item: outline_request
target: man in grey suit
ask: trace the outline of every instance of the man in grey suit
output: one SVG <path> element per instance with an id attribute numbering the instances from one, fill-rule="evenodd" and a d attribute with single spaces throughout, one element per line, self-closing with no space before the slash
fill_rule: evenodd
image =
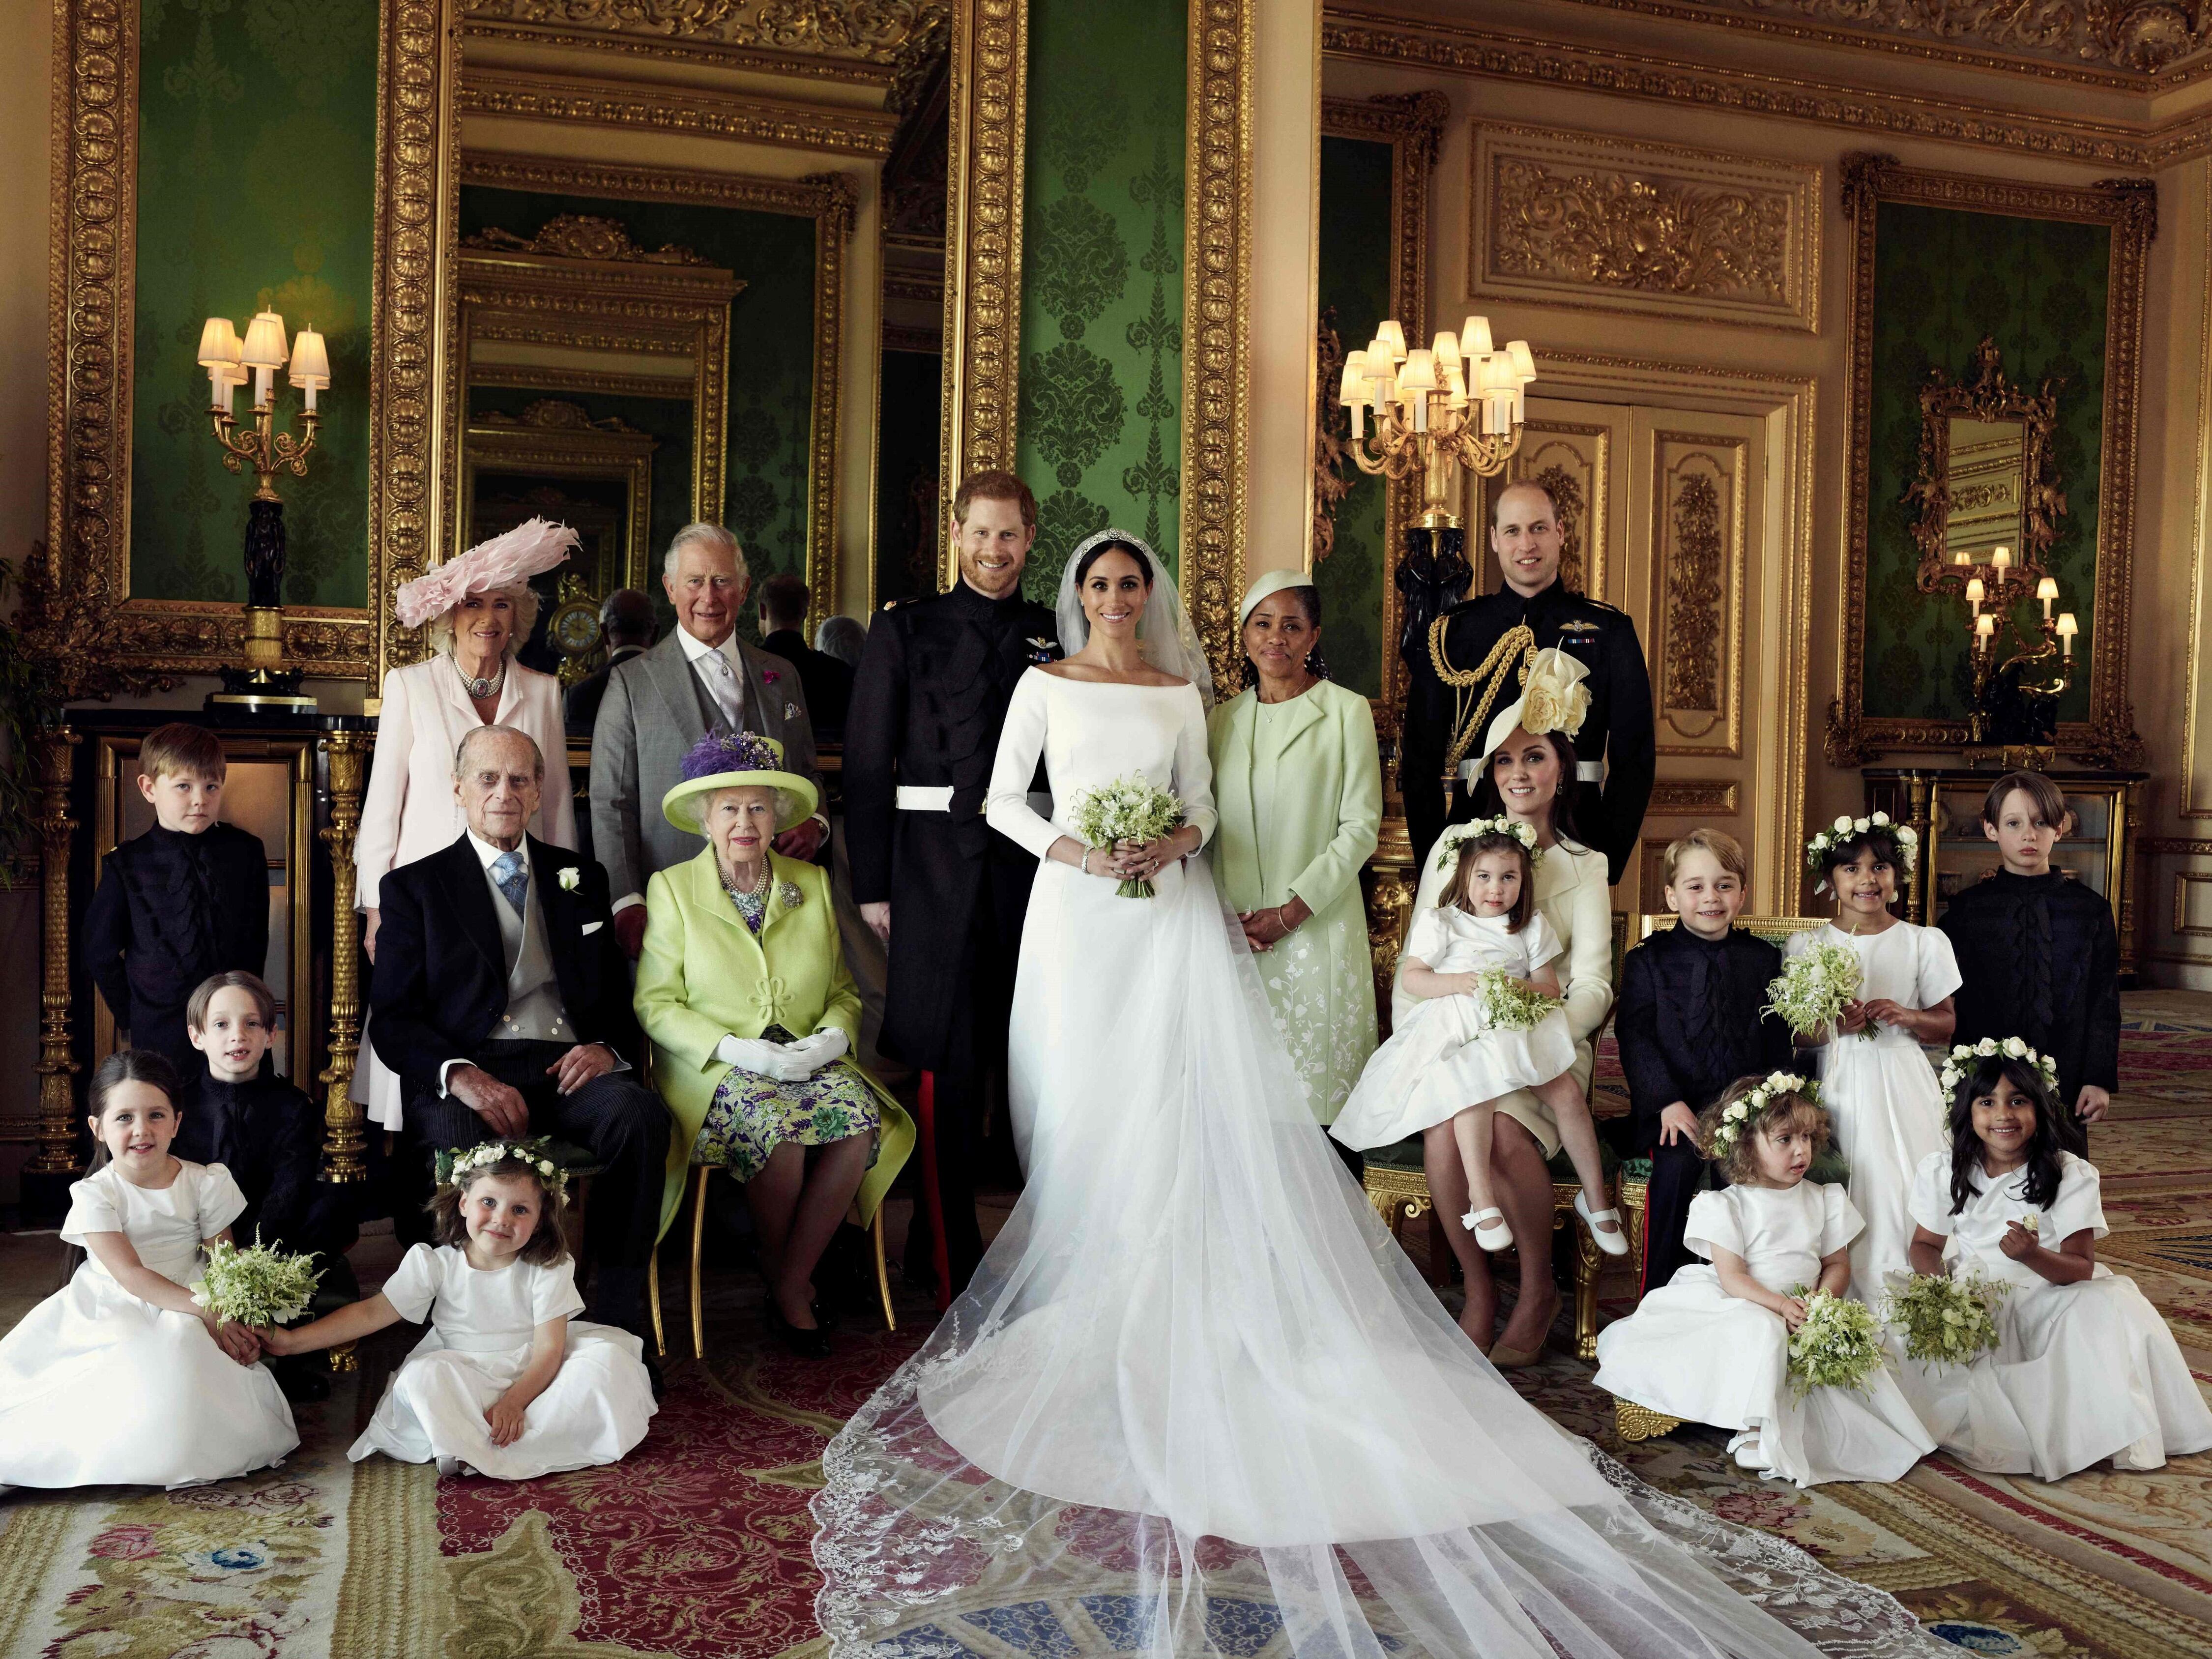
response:
<path id="1" fill-rule="evenodd" d="M 594 852 L 609 875 L 616 933 L 627 954 L 638 957 L 645 932 L 644 889 L 651 874 L 696 855 L 702 838 L 671 826 L 660 811 L 661 798 L 679 781 L 682 757 L 711 729 L 748 730 L 781 743 L 787 770 L 815 780 L 816 745 L 800 678 L 792 663 L 744 644 L 733 632 L 751 586 L 746 562 L 735 537 L 718 525 L 692 524 L 676 533 L 664 559 L 663 585 L 679 625 L 671 638 L 612 668 L 595 722 L 592 750 L 591 817 Z M 779 835 L 773 846 L 786 856 L 811 860 L 829 831 L 826 819 L 819 815 Z"/>

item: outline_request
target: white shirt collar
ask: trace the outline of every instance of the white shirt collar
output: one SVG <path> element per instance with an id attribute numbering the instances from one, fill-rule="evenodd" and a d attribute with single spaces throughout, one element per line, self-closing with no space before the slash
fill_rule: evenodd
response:
<path id="1" fill-rule="evenodd" d="M 466 827 L 465 831 L 483 868 L 488 872 L 506 851 L 477 836 L 472 827 Z M 522 852 L 527 860 L 527 836 L 515 850 Z"/>
<path id="2" fill-rule="evenodd" d="M 695 662 L 711 655 L 720 655 L 733 667 L 738 666 L 739 661 L 733 645 L 738 636 L 734 629 L 720 647 L 708 646 L 691 635 L 679 625 L 677 629 L 678 636 L 688 662 Z"/>

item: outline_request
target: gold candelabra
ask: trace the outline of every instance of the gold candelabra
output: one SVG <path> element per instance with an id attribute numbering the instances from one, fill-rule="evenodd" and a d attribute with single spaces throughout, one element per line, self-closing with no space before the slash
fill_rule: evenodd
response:
<path id="1" fill-rule="evenodd" d="M 1461 519 L 1452 507 L 1454 472 L 1462 467 L 1479 477 L 1495 477 L 1518 450 L 1522 434 L 1526 388 L 1537 376 L 1533 356 L 1525 340 L 1494 347 L 1487 318 L 1469 315 L 1461 331 L 1438 331 L 1428 348 L 1408 350 L 1400 323 L 1386 319 L 1365 349 L 1348 353 L 1342 372 L 1338 401 L 1350 411 L 1352 459 L 1363 471 L 1399 482 L 1419 471 L 1423 480 L 1423 509 L 1414 525 L 1424 529 L 1460 528 Z M 1364 430 L 1364 416 L 1373 411 L 1372 433 Z"/>
<path id="2" fill-rule="evenodd" d="M 308 326 L 288 344 L 282 315 L 265 310 L 252 318 L 243 343 L 228 318 L 206 319 L 198 360 L 210 374 L 211 427 L 228 471 L 237 476 L 251 466 L 258 481 L 249 507 L 244 552 L 247 586 L 244 670 L 223 670 L 224 690 L 210 697 L 210 704 L 264 709 L 314 710 L 314 701 L 299 695 L 300 670 L 283 670 L 282 582 L 286 550 L 282 503 L 275 483 L 280 472 L 304 478 L 319 424 L 318 394 L 331 383 L 324 337 Z M 274 374 L 289 362 L 290 383 L 305 394 L 296 434 L 276 428 Z M 241 427 L 234 412 L 234 395 L 251 371 L 255 390 L 249 425 Z"/>
<path id="3" fill-rule="evenodd" d="M 2055 704 L 2070 684 L 2071 658 L 2078 626 L 2074 612 L 2052 613 L 2060 592 L 2055 578 L 2032 568 L 2016 566 L 2010 548 L 1999 544 L 1984 562 L 1963 550 L 1957 552 L 1937 586 L 1959 586 L 1965 601 L 1972 670 L 1973 706 L 1970 716 L 1971 741 L 1978 746 L 1991 741 L 1991 684 L 1999 683 L 2019 698 L 2033 720 L 2038 741 L 2055 728 Z M 2033 643 L 2020 629 L 2015 609 L 2032 596 L 2040 603 L 2041 617 Z M 2014 649 L 2001 663 L 2000 623 Z M 2003 741 L 2017 741 L 2016 732 L 2001 732 L 1995 734 Z M 2035 677 L 2053 667 L 2056 677 L 2045 680 Z"/>

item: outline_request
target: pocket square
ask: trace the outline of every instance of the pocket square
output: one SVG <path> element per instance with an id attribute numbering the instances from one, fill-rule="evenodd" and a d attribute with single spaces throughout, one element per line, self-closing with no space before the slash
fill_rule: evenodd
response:
<path id="1" fill-rule="evenodd" d="M 580 929 L 580 933 L 585 936 L 588 936 L 600 930 L 605 924 L 599 921 L 592 921 L 583 925 Z"/>

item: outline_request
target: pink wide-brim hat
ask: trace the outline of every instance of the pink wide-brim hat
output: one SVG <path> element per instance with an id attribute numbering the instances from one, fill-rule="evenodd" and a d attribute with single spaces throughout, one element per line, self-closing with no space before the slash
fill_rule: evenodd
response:
<path id="1" fill-rule="evenodd" d="M 575 530 L 535 517 L 518 527 L 485 541 L 398 587 L 394 595 L 398 619 L 404 627 L 414 629 L 453 610 L 466 595 L 518 586 L 567 559 L 580 541 Z"/>

